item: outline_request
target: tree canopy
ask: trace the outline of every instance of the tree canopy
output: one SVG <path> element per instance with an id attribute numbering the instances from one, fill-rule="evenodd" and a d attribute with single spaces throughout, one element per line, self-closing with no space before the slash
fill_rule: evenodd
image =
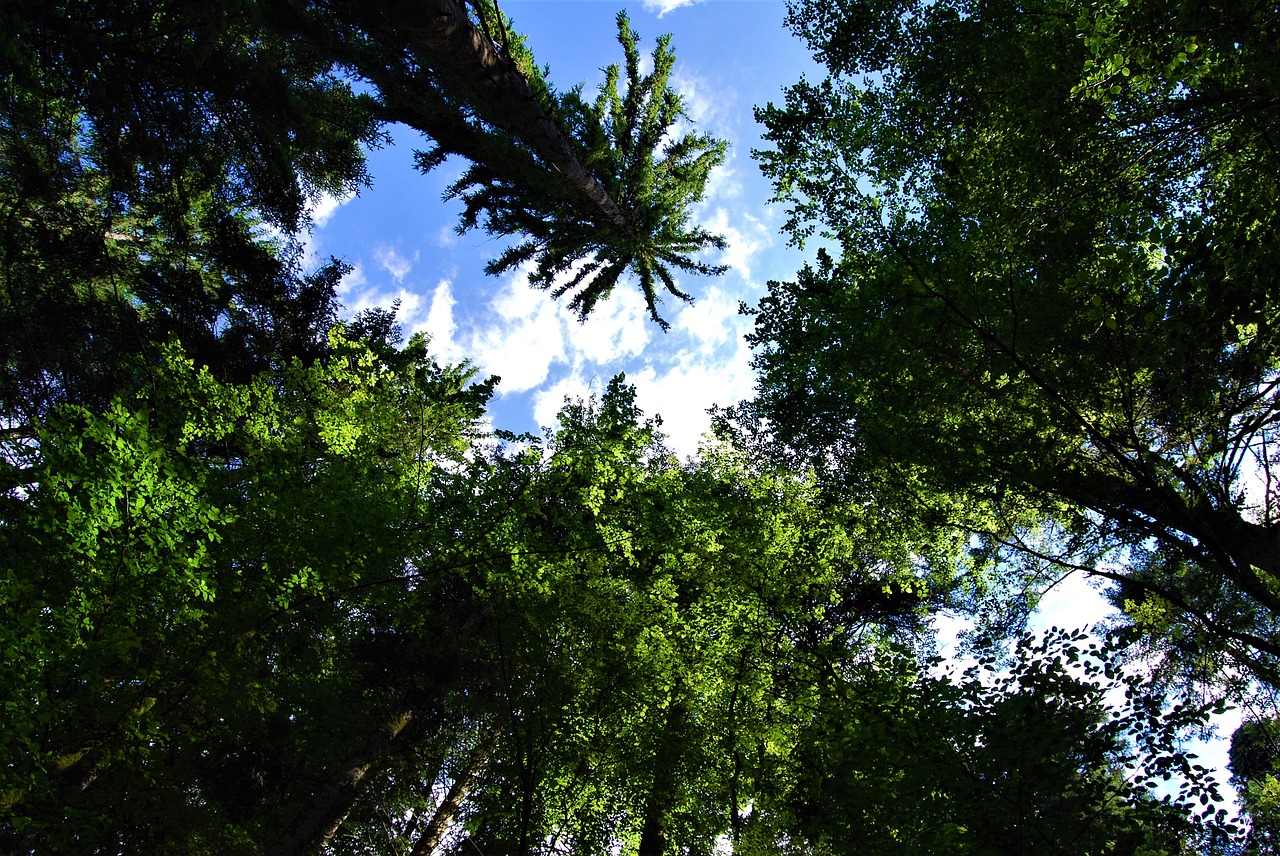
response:
<path id="1" fill-rule="evenodd" d="M 1274 14 L 1260 7 L 1247 15 L 1136 0 L 1093 9 L 957 3 L 796 3 L 789 21 L 832 74 L 759 111 L 773 149 L 758 156 L 791 208 L 790 237 L 821 246 L 795 283 L 776 283 L 756 314 L 760 393 L 685 460 L 673 454 L 621 375 L 597 397 L 568 402 L 543 438 L 487 427 L 496 380 L 436 358 L 425 336 L 404 337 L 390 309 L 345 316 L 336 295 L 343 263 L 307 268 L 297 235 L 317 194 L 349 192 L 365 181 L 363 154 L 394 120 L 426 134 L 424 170 L 461 155 L 463 222 L 515 240 L 490 269 L 532 264 L 534 281 L 585 314 L 633 274 L 658 324 L 659 287 L 681 298 L 673 272 L 716 273 L 696 255 L 723 242 L 689 220 L 725 144 L 685 128 L 666 37 L 645 66 L 627 16 L 617 18 L 623 56 L 594 100 L 552 86 L 495 2 L 27 2 L 0 10 L 6 75 L 0 93 L 0 582 L 0 849 L 17 853 L 461 854 L 1234 853 L 1274 838 L 1273 720 L 1256 716 L 1233 741 L 1232 769 L 1255 829 L 1237 841 L 1215 784 L 1182 745 L 1222 704 L 1178 689 L 1241 675 L 1276 683 L 1275 307 L 1266 239 L 1275 216 Z M 1107 577 L 1131 627 L 991 635 L 962 669 L 937 656 L 936 617 L 1010 610 L 1006 580 L 1023 584 L 1043 560 Z M 1166 658 L 1136 670 L 1124 655 L 1137 630 Z"/>
<path id="2" fill-rule="evenodd" d="M 771 147 L 757 156 L 790 211 L 786 231 L 795 244 L 817 244 L 816 258 L 790 282 L 774 284 L 755 312 L 760 395 L 748 408 L 800 457 L 833 461 L 832 482 L 861 496 L 898 496 L 903 505 L 973 531 L 992 552 L 1012 549 L 1112 580 L 1111 595 L 1181 675 L 1201 678 L 1244 671 L 1276 683 L 1280 528 L 1275 478 L 1280 358 L 1272 234 L 1278 208 L 1275 74 L 1278 25 L 1273 9 L 1153 2 L 1091 3 L 795 3 L 789 21 L 831 72 L 826 80 L 792 85 L 783 103 L 758 109 Z"/>

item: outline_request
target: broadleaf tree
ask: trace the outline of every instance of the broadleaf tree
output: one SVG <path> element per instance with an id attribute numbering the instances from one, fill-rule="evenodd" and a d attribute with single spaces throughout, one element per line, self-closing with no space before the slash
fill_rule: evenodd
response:
<path id="1" fill-rule="evenodd" d="M 1280 360 L 1273 232 L 1280 210 L 1274 65 L 1280 25 L 1270 7 L 1234 9 L 1153 1 L 1095 3 L 850 2 L 791 4 L 789 22 L 830 71 L 825 81 L 801 81 L 758 113 L 770 146 L 757 157 L 790 212 L 786 230 L 795 244 L 816 247 L 816 258 L 790 282 L 774 283 L 754 313 L 759 394 L 749 410 L 800 458 L 830 463 L 831 481 L 973 531 L 993 555 L 1019 551 L 1058 568 L 1039 587 L 1075 567 L 1112 582 L 1108 591 L 1174 674 L 1199 680 L 1248 673 L 1275 684 L 1280 653 L 1280 516 L 1275 478 Z"/>

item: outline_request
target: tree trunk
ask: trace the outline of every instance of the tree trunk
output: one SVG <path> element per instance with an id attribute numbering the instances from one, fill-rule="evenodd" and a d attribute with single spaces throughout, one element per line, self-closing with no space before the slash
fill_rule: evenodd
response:
<path id="1" fill-rule="evenodd" d="M 320 852 L 344 821 L 363 789 L 367 772 L 373 765 L 386 756 L 412 718 L 412 711 L 401 711 L 392 715 L 366 736 L 357 749 L 346 760 L 299 814 L 290 828 L 268 851 L 268 856 L 300 856 L 304 854 Z"/>
<path id="2" fill-rule="evenodd" d="M 500 729 L 494 728 L 490 734 L 474 751 L 470 764 L 456 776 L 449 790 L 411 851 L 411 856 L 431 856 L 455 816 L 473 783 L 486 764 L 500 736 Z"/>
<path id="3" fill-rule="evenodd" d="M 662 856 L 667 847 L 667 812 L 673 800 L 681 743 L 680 738 L 686 715 L 684 704 L 680 699 L 674 699 L 668 706 L 666 719 L 655 754 L 653 779 L 645 805 L 641 836 L 637 856 Z"/>
<path id="4" fill-rule="evenodd" d="M 605 189 L 574 155 L 572 146 L 556 119 L 547 112 L 520 72 L 471 21 L 464 8 L 455 0 L 403 0 L 378 7 L 395 34 L 420 54 L 423 65 L 466 86 L 475 97 L 473 101 L 484 120 L 519 137 L 559 178 L 575 189 L 579 196 L 620 229 L 627 229 L 627 219 Z M 420 128 L 404 106 L 415 98 L 412 93 L 384 93 L 388 101 L 398 103 L 397 117 L 429 134 L 438 121 L 430 115 Z M 386 72 L 372 69 L 365 76 L 387 80 Z M 375 37 L 382 28 L 375 24 L 369 28 Z M 448 139 L 436 141 L 451 149 Z M 471 157 L 467 151 L 456 151 L 465 157 Z"/>

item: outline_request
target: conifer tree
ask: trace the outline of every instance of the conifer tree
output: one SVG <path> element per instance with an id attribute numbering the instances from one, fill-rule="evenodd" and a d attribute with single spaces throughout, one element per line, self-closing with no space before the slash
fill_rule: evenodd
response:
<path id="1" fill-rule="evenodd" d="M 651 73 L 641 75 L 638 37 L 624 12 L 617 15 L 618 37 L 625 53 L 624 69 L 612 66 L 597 100 L 588 103 L 577 88 L 561 94 L 549 85 L 520 36 L 488 0 L 474 1 L 475 22 L 455 0 L 435 0 L 426 4 L 350 4 L 333 12 L 337 20 L 355 24 L 341 49 L 351 69 L 377 85 L 386 116 L 423 132 L 433 144 L 418 156 L 419 167 L 429 171 L 451 155 L 463 156 L 472 165 L 447 193 L 465 202 L 460 230 L 482 226 L 489 234 L 516 238 L 517 242 L 485 268 L 495 274 L 533 262 L 532 283 L 558 297 L 576 291 L 569 305 L 584 317 L 628 274 L 636 275 L 652 319 L 665 329 L 658 307 L 660 289 L 682 300 L 691 299 L 675 282 L 675 271 L 715 276 L 726 269 L 694 258 L 705 249 L 724 249 L 723 239 L 689 223 L 691 206 L 701 200 L 710 171 L 724 160 L 726 144 L 706 134 L 688 133 L 668 141 L 668 134 L 685 115 L 681 98 L 669 85 L 675 58 L 668 36 L 658 40 Z M 319 31 L 332 33 L 336 26 L 327 23 Z"/>

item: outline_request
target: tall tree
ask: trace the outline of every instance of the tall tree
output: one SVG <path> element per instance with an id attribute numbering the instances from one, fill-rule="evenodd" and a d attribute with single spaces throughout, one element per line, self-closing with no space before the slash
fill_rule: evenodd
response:
<path id="1" fill-rule="evenodd" d="M 1113 580 L 1112 596 L 1171 658 L 1192 672 L 1226 658 L 1273 683 L 1280 679 L 1280 505 L 1275 473 L 1280 407 L 1280 304 L 1274 284 L 1275 242 L 1265 238 L 1280 217 L 1275 68 L 1280 21 L 1271 7 L 1223 9 L 1150 0 L 1096 4 L 889 1 L 793 4 L 789 21 L 831 71 L 828 80 L 791 86 L 783 103 L 758 110 L 773 148 L 757 156 L 791 211 L 787 229 L 794 243 L 817 242 L 817 258 L 790 283 L 774 283 L 756 313 L 755 347 L 762 385 L 751 409 L 804 458 L 831 461 L 841 486 L 977 531 L 994 551 L 1011 547 Z"/>
<path id="2" fill-rule="evenodd" d="M 722 238 L 689 224 L 689 209 L 701 199 L 711 170 L 723 161 L 727 144 L 703 133 L 670 134 L 685 115 L 681 98 L 669 85 L 675 58 L 668 36 L 658 40 L 651 73 L 641 74 L 638 40 L 625 13 L 618 13 L 618 37 L 625 54 L 625 92 L 619 92 L 620 68 L 612 67 L 595 103 L 582 100 L 579 87 L 562 94 L 551 87 L 512 25 L 489 0 L 474 1 L 475 21 L 453 0 L 436 0 L 427 4 L 317 4 L 326 14 L 315 26 L 320 38 L 346 33 L 337 50 L 351 69 L 378 86 L 385 116 L 424 132 L 434 145 L 418 155 L 421 168 L 430 170 L 450 155 L 460 155 L 472 164 L 446 195 L 465 201 L 460 230 L 482 226 L 490 233 L 519 241 L 486 267 L 493 274 L 534 262 L 532 283 L 559 296 L 576 291 L 569 305 L 584 316 L 629 273 L 637 277 L 652 319 L 666 329 L 658 310 L 659 285 L 674 297 L 690 299 L 675 283 L 673 270 L 714 276 L 726 269 L 694 258 L 701 251 L 725 246 Z"/>
<path id="3" fill-rule="evenodd" d="M 424 3 L 328 4 L 341 19 L 354 19 L 377 54 L 406 52 L 417 58 L 424 79 L 412 83 L 372 61 L 355 60 L 354 65 L 383 88 L 390 115 L 458 147 L 453 153 L 465 155 L 467 147 L 477 145 L 452 136 L 450 122 L 457 122 L 459 108 L 441 111 L 443 91 L 451 90 L 466 92 L 472 113 L 516 137 L 584 202 L 598 209 L 598 217 L 624 229 L 627 218 L 614 199 L 579 160 L 573 142 L 556 117 L 549 87 L 518 35 L 511 41 L 510 23 L 491 2 L 471 3 L 479 19 L 473 21 L 466 4 L 449 0 L 430 0 Z"/>
<path id="4" fill-rule="evenodd" d="M 246 378 L 272 359 L 315 358 L 336 315 L 333 289 L 342 271 L 336 264 L 313 274 L 299 269 L 297 249 L 261 239 L 262 220 L 289 232 L 300 226 L 309 195 L 352 190 L 364 179 L 362 145 L 379 138 L 371 103 L 329 72 L 334 61 L 305 43 L 266 31 L 260 5 L 191 8 L 183 4 L 17 3 L 5 6 L 4 50 L 8 61 L 0 110 L 0 211 L 4 212 L 0 251 L 0 404 L 11 430 L 28 430 L 61 401 L 103 406 L 115 391 L 130 386 L 127 356 L 142 351 L 153 356 L 172 334 L 220 373 Z"/>

